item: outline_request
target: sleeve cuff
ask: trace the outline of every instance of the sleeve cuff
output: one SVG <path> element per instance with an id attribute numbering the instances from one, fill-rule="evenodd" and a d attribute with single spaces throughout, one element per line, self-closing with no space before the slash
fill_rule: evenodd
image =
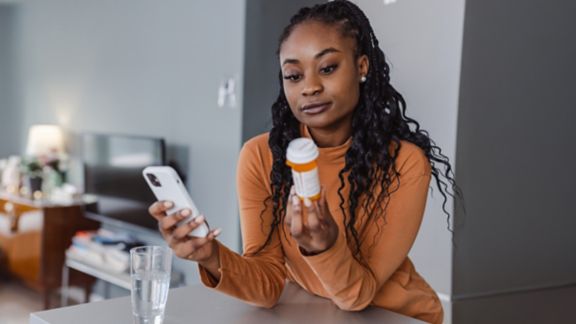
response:
<path id="1" fill-rule="evenodd" d="M 206 269 L 199 264 L 198 265 L 199 272 L 201 281 L 205 286 L 218 290 L 221 285 L 222 281 L 225 280 L 226 273 L 225 268 L 226 270 L 226 262 L 229 258 L 226 257 L 226 253 L 231 252 L 218 242 L 217 241 L 219 252 L 219 259 L 220 267 L 218 270 L 220 273 L 220 280 L 218 280 Z"/>
<path id="2" fill-rule="evenodd" d="M 342 262 L 342 260 L 346 260 L 351 257 L 351 253 L 349 250 L 343 233 L 339 233 L 334 245 L 327 250 L 315 255 L 307 256 L 302 254 L 303 257 L 317 274 L 319 269 L 332 269 L 332 266 L 339 266 Z"/>

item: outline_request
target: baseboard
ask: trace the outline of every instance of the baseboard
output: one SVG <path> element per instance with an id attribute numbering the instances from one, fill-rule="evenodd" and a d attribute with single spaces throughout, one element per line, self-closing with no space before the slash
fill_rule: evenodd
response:
<path id="1" fill-rule="evenodd" d="M 576 286 L 576 282 L 569 282 L 565 283 L 562 283 L 550 285 L 534 286 L 530 286 L 524 287 L 508 290 L 496 290 L 478 293 L 467 293 L 450 295 L 441 293 L 437 293 L 440 300 L 446 302 L 453 302 L 492 297 L 533 292 L 544 290 L 557 289 Z"/>

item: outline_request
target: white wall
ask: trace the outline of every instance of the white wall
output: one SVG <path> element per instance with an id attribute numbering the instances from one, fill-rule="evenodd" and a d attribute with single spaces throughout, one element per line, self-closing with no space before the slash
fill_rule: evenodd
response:
<path id="1" fill-rule="evenodd" d="M 354 0 L 367 15 L 391 67 L 391 83 L 404 97 L 407 103 L 407 115 L 420 122 L 422 128 L 428 131 L 432 138 L 455 166 L 458 97 L 464 8 L 464 0 L 443 0 L 433 1 L 399 0 L 388 5 L 381 1 Z M 452 261 L 452 234 L 447 228 L 447 218 L 441 209 L 442 198 L 432 180 L 433 194 L 429 198 L 422 226 L 410 255 L 417 269 L 436 291 L 442 295 L 451 295 Z M 454 200 L 450 199 L 446 209 L 452 213 Z"/>

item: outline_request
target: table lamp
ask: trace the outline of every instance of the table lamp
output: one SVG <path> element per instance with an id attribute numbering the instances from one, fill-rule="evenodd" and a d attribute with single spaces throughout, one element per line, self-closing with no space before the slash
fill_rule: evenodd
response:
<path id="1" fill-rule="evenodd" d="M 64 153 L 64 136 L 61 128 L 56 125 L 51 125 L 43 124 L 41 125 L 34 125 L 30 127 L 28 135 L 28 141 L 26 151 L 26 155 L 35 157 L 46 156 L 57 156 Z"/>

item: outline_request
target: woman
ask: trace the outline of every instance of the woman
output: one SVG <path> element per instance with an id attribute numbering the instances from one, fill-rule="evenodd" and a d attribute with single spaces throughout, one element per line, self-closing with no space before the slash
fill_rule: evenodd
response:
<path id="1" fill-rule="evenodd" d="M 447 159 L 414 120 L 406 117 L 404 99 L 390 84 L 389 69 L 367 18 L 358 7 L 348 1 L 334 1 L 301 10 L 293 17 L 280 38 L 279 51 L 281 92 L 272 107 L 273 127 L 271 131 L 249 140 L 240 153 L 237 176 L 244 252 L 241 257 L 214 239 L 221 230 L 213 230 L 206 239 L 190 238 L 186 235 L 205 220 L 203 215 L 187 225 L 175 228 L 175 224 L 190 214 L 187 210 L 168 216 L 164 211 L 171 207 L 171 202 L 158 202 L 151 206 L 150 213 L 158 220 L 161 233 L 178 256 L 198 262 L 202 281 L 205 285 L 259 306 L 270 307 L 275 306 L 287 278 L 312 293 L 330 299 L 341 309 L 355 311 L 371 305 L 384 308 L 432 323 L 441 323 L 443 314 L 441 305 L 435 293 L 415 270 L 407 255 L 416 237 L 423 215 L 430 179 L 433 174 L 445 201 L 454 185 Z M 293 195 L 291 173 L 286 164 L 285 154 L 288 142 L 302 136 L 312 138 L 320 149 L 319 175 L 323 190 L 319 202 L 302 201 Z M 435 164 L 441 164 L 445 171 L 441 172 Z"/>

